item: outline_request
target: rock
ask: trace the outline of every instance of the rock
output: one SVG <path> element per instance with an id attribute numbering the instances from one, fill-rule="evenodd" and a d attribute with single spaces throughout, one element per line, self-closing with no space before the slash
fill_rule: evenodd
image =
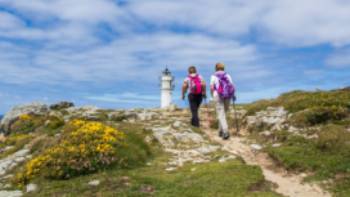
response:
<path id="1" fill-rule="evenodd" d="M 174 167 L 169 167 L 165 169 L 166 171 L 170 172 L 171 171 L 175 171 L 177 169 Z"/>
<path id="2" fill-rule="evenodd" d="M 153 186 L 148 185 L 145 185 L 141 186 L 141 187 L 139 191 L 143 193 L 153 193 L 155 190 Z"/>
<path id="3" fill-rule="evenodd" d="M 260 132 L 259 135 L 266 137 L 269 137 L 273 134 L 269 131 L 262 131 L 264 132 Z"/>
<path id="4" fill-rule="evenodd" d="M 170 112 L 174 112 L 180 109 L 174 104 L 171 104 L 169 107 L 165 108 L 165 111 Z"/>
<path id="5" fill-rule="evenodd" d="M 13 190 L 15 191 L 0 191 L 0 197 L 21 197 L 23 195 L 22 191 L 18 190 Z"/>
<path id="6" fill-rule="evenodd" d="M 137 119 L 141 121 L 148 121 L 153 119 L 158 115 L 157 113 L 144 110 L 143 111 L 143 112 L 136 114 Z"/>
<path id="7" fill-rule="evenodd" d="M 98 180 L 93 180 L 89 182 L 88 185 L 96 187 L 94 186 L 96 186 L 100 185 L 100 181 Z"/>
<path id="8" fill-rule="evenodd" d="M 224 156 L 219 159 L 218 161 L 219 163 L 223 163 L 229 160 L 237 159 L 236 158 L 236 156 L 232 155 L 227 155 L 229 156 Z"/>
<path id="9" fill-rule="evenodd" d="M 32 192 L 33 192 L 37 191 L 38 187 L 36 184 L 30 183 L 32 184 L 28 184 L 26 187 L 26 192 L 29 192 L 27 193 Z"/>
<path id="10" fill-rule="evenodd" d="M 177 120 L 178 121 L 176 121 L 171 125 L 175 128 L 180 128 L 182 126 L 182 122 Z"/>
<path id="11" fill-rule="evenodd" d="M 33 103 L 29 104 L 16 106 L 11 110 L 5 114 L 5 115 L 1 121 L 0 124 L 0 132 L 1 130 L 7 134 L 10 132 L 10 127 L 13 122 L 21 115 L 24 114 L 28 114 L 43 115 L 47 113 L 48 112 L 48 108 L 46 104 L 38 103 Z"/>
<path id="12" fill-rule="evenodd" d="M 289 126 L 287 130 L 288 132 L 293 133 L 298 132 L 299 129 L 293 126 Z"/>
<path id="13" fill-rule="evenodd" d="M 9 171 L 15 167 L 20 163 L 27 159 L 28 154 L 30 151 L 30 150 L 25 148 L 25 149 L 20 150 L 8 156 L 7 157 L 0 160 L 0 176 L 4 175 L 5 174 Z"/>
<path id="14" fill-rule="evenodd" d="M 277 143 L 273 144 L 272 143 L 272 147 L 276 148 L 281 146 L 283 144 Z"/>
<path id="15" fill-rule="evenodd" d="M 247 116 L 247 124 L 248 128 L 256 128 L 267 127 L 272 129 L 270 130 L 280 130 L 285 127 L 285 124 L 288 116 L 288 112 L 283 109 L 285 108 L 281 107 L 268 107 L 266 110 L 257 112 L 254 116 Z"/>
<path id="16" fill-rule="evenodd" d="M 74 103 L 65 101 L 60 102 L 55 104 L 50 105 L 50 109 L 53 110 L 59 110 L 68 108 L 73 107 L 74 107 Z"/>
<path id="17" fill-rule="evenodd" d="M 250 147 L 254 150 L 258 151 L 262 149 L 262 146 L 258 144 L 251 144 Z"/>

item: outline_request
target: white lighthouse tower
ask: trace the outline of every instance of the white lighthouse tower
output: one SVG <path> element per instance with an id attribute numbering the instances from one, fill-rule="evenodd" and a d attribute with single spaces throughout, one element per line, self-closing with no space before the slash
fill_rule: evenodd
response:
<path id="1" fill-rule="evenodd" d="M 174 78 L 168 68 L 167 68 L 162 72 L 161 81 L 161 108 L 166 108 L 170 106 L 172 102 L 172 92 L 174 89 Z"/>

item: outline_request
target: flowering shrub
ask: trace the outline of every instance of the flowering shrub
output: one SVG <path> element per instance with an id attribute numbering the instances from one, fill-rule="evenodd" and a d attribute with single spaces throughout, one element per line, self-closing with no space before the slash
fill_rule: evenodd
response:
<path id="1" fill-rule="evenodd" d="M 44 124 L 44 117 L 36 115 L 25 114 L 21 114 L 16 121 L 11 125 L 10 130 L 17 133 L 29 133 L 35 131 L 35 129 Z"/>
<path id="2" fill-rule="evenodd" d="M 63 131 L 62 137 L 59 143 L 41 153 L 41 154 L 27 162 L 22 172 L 17 175 L 17 181 L 24 183 L 38 175 L 42 175 L 48 178 L 59 179 L 67 178 L 78 175 L 90 173 L 109 166 L 117 161 L 118 153 L 118 148 L 124 145 L 124 134 L 116 129 L 99 122 L 77 120 L 73 120 L 66 125 Z"/>

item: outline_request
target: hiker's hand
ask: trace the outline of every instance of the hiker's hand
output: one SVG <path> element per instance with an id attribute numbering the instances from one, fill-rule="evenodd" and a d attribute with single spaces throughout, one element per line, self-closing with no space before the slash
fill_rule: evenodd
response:
<path id="1" fill-rule="evenodd" d="M 234 103 L 236 100 L 237 99 L 235 95 L 233 95 L 232 100 Z"/>

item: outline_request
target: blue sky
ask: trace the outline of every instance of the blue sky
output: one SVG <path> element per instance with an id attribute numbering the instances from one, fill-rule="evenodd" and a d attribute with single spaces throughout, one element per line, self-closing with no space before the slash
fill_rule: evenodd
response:
<path id="1" fill-rule="evenodd" d="M 257 99 L 274 97 L 284 92 L 296 89 L 310 90 L 339 88 L 350 85 L 350 2 L 346 0 L 225 0 L 218 1 L 202 0 L 142 0 L 0 0 L 0 113 L 3 113 L 15 105 L 36 101 L 51 103 L 62 100 L 70 100 L 79 105 L 94 105 L 113 108 L 154 107 L 159 106 L 159 87 L 158 77 L 167 64 L 176 77 L 175 102 L 183 106 L 186 104 L 179 100 L 181 83 L 189 65 L 196 65 L 203 76 L 208 80 L 216 62 L 224 62 L 236 83 L 239 102 L 249 102 Z"/>

